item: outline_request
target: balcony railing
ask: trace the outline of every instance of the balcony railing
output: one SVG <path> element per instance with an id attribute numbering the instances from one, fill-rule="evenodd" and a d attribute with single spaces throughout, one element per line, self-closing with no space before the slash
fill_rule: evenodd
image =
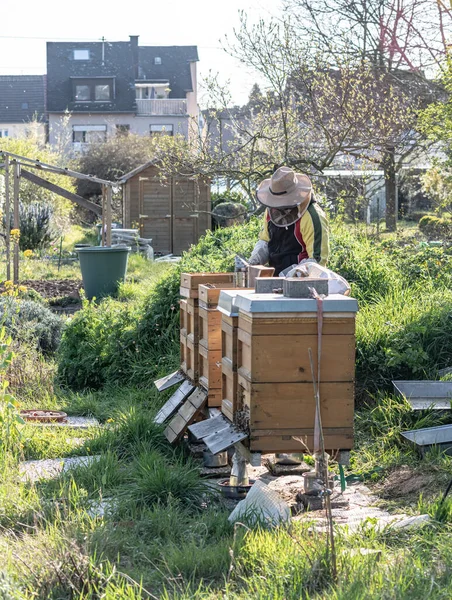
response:
<path id="1" fill-rule="evenodd" d="M 183 115 L 187 114 L 187 105 L 186 100 L 180 99 L 136 99 L 137 107 L 137 115 Z"/>

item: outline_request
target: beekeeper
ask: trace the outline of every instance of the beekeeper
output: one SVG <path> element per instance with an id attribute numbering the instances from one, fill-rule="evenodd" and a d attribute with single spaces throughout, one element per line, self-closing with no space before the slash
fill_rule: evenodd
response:
<path id="1" fill-rule="evenodd" d="M 258 201 L 266 207 L 263 222 L 263 227 L 249 261 L 250 265 L 267 264 L 275 268 L 275 275 L 288 275 L 299 263 L 315 261 L 325 267 L 329 254 L 329 229 L 327 217 L 315 200 L 311 181 L 307 175 L 297 173 L 288 167 L 279 167 L 270 178 L 263 181 L 256 192 Z"/>

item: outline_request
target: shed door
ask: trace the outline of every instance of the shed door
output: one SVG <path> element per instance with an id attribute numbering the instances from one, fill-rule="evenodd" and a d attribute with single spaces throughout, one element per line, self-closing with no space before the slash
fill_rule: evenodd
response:
<path id="1" fill-rule="evenodd" d="M 198 237 L 197 192 L 196 187 L 194 182 L 189 180 L 173 179 L 173 209 L 174 213 L 173 224 L 173 254 L 178 255 L 189 249 L 190 245 L 197 242 Z"/>
<path id="2" fill-rule="evenodd" d="M 140 226 L 141 236 L 145 238 L 152 238 L 152 246 L 155 252 L 159 252 L 166 254 L 172 252 L 171 245 L 171 185 L 163 186 L 158 177 L 151 177 L 148 179 L 140 179 Z"/>

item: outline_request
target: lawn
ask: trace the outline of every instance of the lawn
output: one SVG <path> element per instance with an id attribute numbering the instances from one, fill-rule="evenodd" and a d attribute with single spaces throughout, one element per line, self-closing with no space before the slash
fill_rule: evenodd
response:
<path id="1" fill-rule="evenodd" d="M 451 421 L 447 414 L 413 413 L 389 392 L 392 375 L 434 377 L 438 368 L 452 364 L 449 318 L 452 302 L 448 290 L 451 275 L 449 246 L 427 252 L 411 232 L 396 237 L 385 235 L 378 241 L 352 229 L 336 228 L 333 243 L 333 267 L 350 279 L 361 307 L 357 328 L 357 378 L 360 404 L 356 414 L 356 444 L 349 472 L 379 492 L 382 505 L 392 511 L 412 514 L 429 513 L 433 519 L 423 529 L 399 530 L 379 529 L 371 518 L 356 531 L 337 527 L 335 536 L 338 565 L 337 579 L 333 578 L 325 535 L 316 531 L 306 522 L 293 521 L 290 527 L 268 530 L 228 524 L 229 508 L 203 479 L 182 446 L 172 449 L 152 419 L 170 392 L 158 395 L 151 382 L 177 363 L 177 285 L 179 269 L 232 268 L 233 248 L 246 255 L 258 228 L 257 222 L 241 228 L 214 232 L 183 258 L 181 267 L 150 263 L 132 255 L 128 278 L 116 300 L 105 300 L 98 306 L 87 305 L 73 317 L 62 319 L 63 341 L 55 352 L 42 352 L 34 337 L 26 338 L 18 323 L 14 335 L 15 362 L 8 368 L 11 392 L 23 408 L 48 407 L 73 415 L 95 417 L 100 424 L 84 429 L 20 426 L 20 435 L 7 450 L 4 424 L 0 424 L 1 439 L 0 522 L 0 598 L 129 599 L 141 598 L 374 599 L 450 598 L 452 594 L 452 501 L 438 502 L 452 471 L 451 457 L 432 452 L 422 458 L 402 442 L 399 431 Z M 82 456 L 96 457 L 90 465 L 77 467 L 50 481 L 24 482 L 19 463 L 25 460 Z M 62 272 L 47 270 L 39 259 L 23 260 L 23 273 L 60 278 Z M 397 476 L 403 471 L 420 484 L 404 491 Z M 64 277 L 78 278 L 77 267 L 69 267 Z"/>

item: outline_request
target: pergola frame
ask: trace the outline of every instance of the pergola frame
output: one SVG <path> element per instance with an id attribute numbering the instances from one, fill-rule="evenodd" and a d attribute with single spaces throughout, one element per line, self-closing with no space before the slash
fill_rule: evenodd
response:
<path id="1" fill-rule="evenodd" d="M 10 230 L 11 208 L 11 191 L 10 172 L 12 166 L 13 174 L 12 196 L 13 220 L 14 229 L 20 229 L 19 210 L 20 180 L 23 172 L 23 176 L 34 183 L 65 197 L 102 216 L 102 226 L 101 245 L 111 246 L 112 212 L 112 189 L 122 184 L 106 180 L 90 175 L 44 163 L 37 159 L 31 159 L 0 149 L 0 157 L 4 162 L 0 166 L 5 171 L 5 213 L 6 231 L 5 240 L 7 271 L 7 280 L 11 279 L 11 235 Z M 102 204 L 101 209 L 95 204 L 69 191 L 28 172 L 24 169 L 31 169 L 58 174 L 81 180 L 86 180 L 102 185 Z M 14 244 L 13 261 L 13 281 L 16 285 L 19 280 L 19 244 L 17 240 Z"/>

